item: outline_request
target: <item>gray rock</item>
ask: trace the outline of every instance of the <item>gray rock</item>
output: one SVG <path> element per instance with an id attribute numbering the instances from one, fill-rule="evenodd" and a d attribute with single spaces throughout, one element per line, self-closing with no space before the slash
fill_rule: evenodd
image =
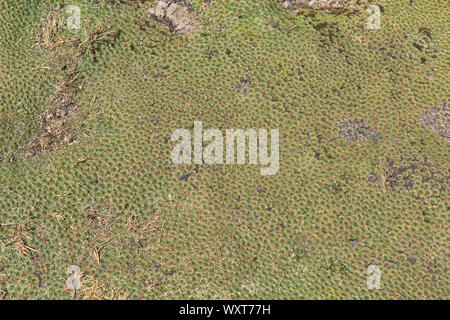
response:
<path id="1" fill-rule="evenodd" d="M 340 124 L 340 134 L 350 143 L 357 141 L 364 140 L 368 138 L 376 138 L 379 136 L 376 132 L 369 129 L 364 121 L 354 121 L 352 122 L 344 122 Z"/>
<path id="2" fill-rule="evenodd" d="M 169 0 L 161 0 L 156 2 L 155 6 L 147 11 L 147 16 L 162 24 L 163 24 L 179 34 L 189 34 L 191 33 L 200 26 L 198 17 L 195 11 L 191 5 L 185 1 Z"/>
<path id="3" fill-rule="evenodd" d="M 284 7 L 288 9 L 301 8 L 324 9 L 349 9 L 353 7 L 353 0 L 277 0 L 282 3 Z"/>
<path id="4" fill-rule="evenodd" d="M 433 108 L 428 110 L 423 113 L 419 120 L 423 123 L 424 127 L 431 131 L 445 140 L 450 142 L 450 105 L 444 102 L 437 108 Z"/>

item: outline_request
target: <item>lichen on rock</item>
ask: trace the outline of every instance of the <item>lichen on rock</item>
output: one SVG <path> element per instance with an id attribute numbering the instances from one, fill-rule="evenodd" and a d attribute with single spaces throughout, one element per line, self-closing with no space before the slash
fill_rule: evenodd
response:
<path id="1" fill-rule="evenodd" d="M 425 111 L 420 118 L 420 121 L 423 123 L 424 127 L 431 131 L 445 140 L 450 142 L 450 105 L 443 101 L 440 108 L 433 108 Z"/>
<path id="2" fill-rule="evenodd" d="M 306 8 L 315 9 L 349 9 L 353 7 L 353 0 L 277 0 L 282 3 L 285 8 L 290 9 Z"/>
<path id="3" fill-rule="evenodd" d="M 180 0 L 161 0 L 156 2 L 155 6 L 151 8 L 147 11 L 147 16 L 148 16 L 159 23 L 163 24 L 172 30 L 179 34 L 189 34 L 199 27 L 200 25 L 198 17 L 193 7 L 188 2 Z"/>

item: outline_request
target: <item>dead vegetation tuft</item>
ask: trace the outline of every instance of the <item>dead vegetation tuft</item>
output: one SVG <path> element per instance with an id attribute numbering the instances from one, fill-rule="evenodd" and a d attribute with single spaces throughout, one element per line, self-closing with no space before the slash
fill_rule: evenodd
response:
<path id="1" fill-rule="evenodd" d="M 106 205 L 93 206 L 89 211 L 87 229 L 91 230 L 88 240 L 94 260 L 98 265 L 102 265 L 102 250 L 107 247 L 120 247 L 131 244 L 131 247 L 136 250 L 142 250 L 150 252 L 156 249 L 160 244 L 160 233 L 163 227 L 161 220 L 161 213 L 159 208 L 154 209 L 152 219 L 148 219 L 143 220 L 139 217 L 133 214 L 128 217 L 125 223 L 126 227 L 125 233 L 117 228 L 122 223 L 114 212 L 113 208 Z"/>
<path id="2" fill-rule="evenodd" d="M 74 118 L 74 114 L 78 108 L 78 103 L 75 97 L 80 87 L 79 85 L 80 75 L 76 58 L 68 52 L 66 45 L 66 41 L 63 36 L 64 28 L 64 22 L 61 15 L 58 10 L 53 10 L 42 20 L 41 27 L 41 32 L 37 37 L 37 42 L 45 49 L 49 56 L 49 68 L 58 76 L 58 80 L 55 84 L 53 93 L 48 99 L 45 107 L 40 117 L 38 128 L 32 136 L 25 156 L 34 156 L 46 152 L 54 151 L 59 145 L 63 144 L 71 143 L 77 140 L 80 129 Z"/>
<path id="3" fill-rule="evenodd" d="M 104 3 L 112 5 L 117 4 L 121 4 L 134 5 L 141 4 L 148 1 L 149 0 L 94 0 L 91 2 L 96 3 Z"/>
<path id="4" fill-rule="evenodd" d="M 382 185 L 385 192 L 398 192 L 401 188 L 407 191 L 412 191 L 416 182 L 423 184 L 425 183 L 429 184 L 430 188 L 436 192 L 428 197 L 437 198 L 444 200 L 447 193 L 447 188 L 449 184 L 450 175 L 445 174 L 445 170 L 429 158 L 421 160 L 416 157 L 403 157 L 399 160 L 395 161 L 389 158 L 380 162 L 381 166 L 378 172 L 379 179 L 374 175 L 377 179 L 373 182 L 380 182 Z"/>
<path id="5" fill-rule="evenodd" d="M 41 32 L 42 33 L 38 34 L 37 41 L 39 43 L 45 48 L 49 50 L 60 48 L 63 46 L 65 42 L 62 35 L 64 24 L 62 17 L 63 16 L 59 16 L 53 12 L 50 12 L 47 16 L 41 23 Z"/>
<path id="6" fill-rule="evenodd" d="M 17 250 L 20 255 L 27 257 L 32 260 L 32 257 L 38 251 L 27 243 L 27 239 L 31 239 L 29 234 L 33 229 L 28 220 L 24 222 L 18 223 L 4 224 L 0 225 L 3 227 L 8 226 L 12 227 L 12 231 L 10 233 L 10 238 L 8 242 L 2 244 L 2 249 L 12 246 Z"/>
<path id="7" fill-rule="evenodd" d="M 0 300 L 5 300 L 8 293 L 7 286 L 8 288 L 8 275 L 1 273 L 0 274 Z"/>
<path id="8" fill-rule="evenodd" d="M 352 9 L 354 5 L 354 1 L 350 0 L 277 0 L 282 3 L 283 7 L 287 9 L 292 9 L 294 10 L 301 9 Z"/>
<path id="9" fill-rule="evenodd" d="M 45 50 L 49 57 L 49 66 L 45 67 L 57 75 L 58 79 L 54 86 L 53 92 L 47 101 L 39 120 L 39 126 L 32 136 L 25 154 L 28 157 L 51 152 L 55 150 L 61 145 L 66 145 L 76 142 L 82 134 L 82 127 L 75 116 L 79 107 L 76 96 L 82 88 L 80 84 L 81 76 L 79 68 L 79 58 L 90 52 L 96 62 L 96 55 L 103 45 L 114 45 L 120 34 L 120 30 L 114 30 L 110 27 L 99 27 L 89 34 L 84 40 L 76 39 L 68 39 L 63 36 L 65 25 L 61 9 L 52 9 L 41 22 L 41 31 L 36 40 Z M 76 52 L 71 52 L 69 45 L 75 45 Z"/>

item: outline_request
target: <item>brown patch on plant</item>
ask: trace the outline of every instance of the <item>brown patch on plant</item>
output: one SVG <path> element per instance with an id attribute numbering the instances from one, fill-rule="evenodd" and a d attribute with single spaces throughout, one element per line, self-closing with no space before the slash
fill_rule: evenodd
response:
<path id="1" fill-rule="evenodd" d="M 189 34 L 200 27 L 199 19 L 194 9 L 190 3 L 182 0 L 161 0 L 156 2 L 155 6 L 149 9 L 146 13 L 148 17 L 165 26 L 171 30 L 179 34 Z"/>
<path id="2" fill-rule="evenodd" d="M 424 127 L 431 131 L 448 142 L 450 141 L 450 105 L 444 102 L 445 103 L 441 103 L 441 108 L 433 108 L 428 110 L 423 113 L 419 120 L 423 123 Z"/>

